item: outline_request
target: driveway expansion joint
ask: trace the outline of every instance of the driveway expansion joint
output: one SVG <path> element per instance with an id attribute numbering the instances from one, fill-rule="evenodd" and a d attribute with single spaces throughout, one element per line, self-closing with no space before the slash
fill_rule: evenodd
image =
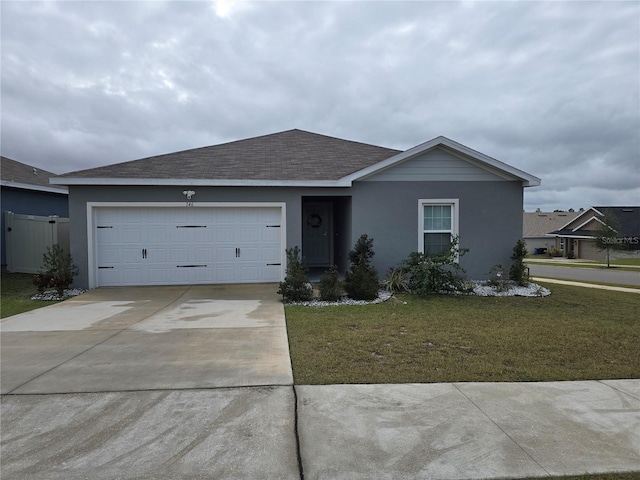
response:
<path id="1" fill-rule="evenodd" d="M 532 461 L 541 469 L 544 471 L 547 476 L 551 476 L 551 472 L 550 472 L 542 465 L 510 435 L 507 431 L 503 428 L 474 401 L 460 389 L 456 383 L 451 384 L 473 405 L 493 424 L 512 442 Z"/>

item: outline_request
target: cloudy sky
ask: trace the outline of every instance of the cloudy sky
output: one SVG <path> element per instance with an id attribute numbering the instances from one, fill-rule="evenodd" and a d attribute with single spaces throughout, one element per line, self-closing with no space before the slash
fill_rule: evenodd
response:
<path id="1" fill-rule="evenodd" d="M 1 1 L 1 155 L 59 173 L 256 136 L 294 128 L 404 150 L 441 134 L 543 179 L 542 186 L 525 190 L 525 209 L 553 210 L 603 205 L 640 204 L 640 2 L 564 2 L 280 2 L 186 1 L 160 2 L 100 1 L 46 2 Z"/>

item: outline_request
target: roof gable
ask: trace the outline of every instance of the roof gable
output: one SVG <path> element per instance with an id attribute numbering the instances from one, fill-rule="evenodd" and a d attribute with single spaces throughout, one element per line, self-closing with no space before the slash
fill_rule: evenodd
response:
<path id="1" fill-rule="evenodd" d="M 374 174 L 404 163 L 436 148 L 440 148 L 477 167 L 505 179 L 522 181 L 525 187 L 540 185 L 541 180 L 534 176 L 467 147 L 443 136 L 439 136 L 410 149 L 357 172 L 347 178 L 351 181 L 366 179 Z"/>
<path id="2" fill-rule="evenodd" d="M 360 179 L 364 181 L 498 181 L 513 180 L 513 178 L 506 175 L 500 171 L 467 158 L 467 157 L 440 145 L 402 161 L 386 167 Z"/>
<path id="3" fill-rule="evenodd" d="M 594 235 L 599 224 L 604 224 L 608 218 L 613 218 L 615 223 L 615 228 L 620 236 L 640 236 L 640 206 L 611 206 L 605 207 L 598 206 L 590 208 L 574 219 L 556 230 L 550 233 L 555 235 L 564 236 L 575 236 L 590 237 Z"/>

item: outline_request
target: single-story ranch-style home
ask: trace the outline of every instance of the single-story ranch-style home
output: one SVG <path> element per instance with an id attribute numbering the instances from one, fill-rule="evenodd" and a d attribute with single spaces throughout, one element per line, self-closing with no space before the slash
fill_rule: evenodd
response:
<path id="1" fill-rule="evenodd" d="M 442 136 L 403 151 L 355 142 L 294 129 L 283 132 L 74 172 L 52 178 L 52 184 L 69 186 L 71 229 L 71 254 L 81 271 L 75 283 L 81 287 L 145 285 L 279 282 L 285 278 L 285 249 L 299 246 L 308 267 L 325 268 L 335 264 L 343 271 L 348 268 L 348 253 L 362 233 L 374 239 L 375 257 L 371 260 L 382 276 L 414 251 L 433 251 L 448 246 L 453 236 L 458 236 L 461 247 L 470 250 L 460 261 L 469 278 L 484 278 L 495 264 L 509 265 L 513 247 L 522 236 L 523 188 L 541 184 L 538 178 Z"/>
<path id="2" fill-rule="evenodd" d="M 596 261 L 605 261 L 606 253 L 598 250 L 594 239 L 598 234 L 599 225 L 605 225 L 615 231 L 616 235 L 612 240 L 616 242 L 617 249 L 614 256 L 621 258 L 637 258 L 640 254 L 640 206 L 595 206 L 583 211 L 577 216 L 564 224 L 556 230 L 550 232 L 546 235 L 555 242 L 555 248 L 565 256 Z"/>

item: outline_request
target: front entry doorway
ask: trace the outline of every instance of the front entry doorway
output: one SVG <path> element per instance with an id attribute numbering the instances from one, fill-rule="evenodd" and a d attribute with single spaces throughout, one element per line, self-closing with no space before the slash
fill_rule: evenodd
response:
<path id="1" fill-rule="evenodd" d="M 333 240 L 334 234 L 333 215 L 333 202 L 319 201 L 317 202 L 304 202 L 302 211 L 303 217 L 303 255 L 307 266 L 312 267 L 329 267 L 334 264 L 334 249 Z"/>

